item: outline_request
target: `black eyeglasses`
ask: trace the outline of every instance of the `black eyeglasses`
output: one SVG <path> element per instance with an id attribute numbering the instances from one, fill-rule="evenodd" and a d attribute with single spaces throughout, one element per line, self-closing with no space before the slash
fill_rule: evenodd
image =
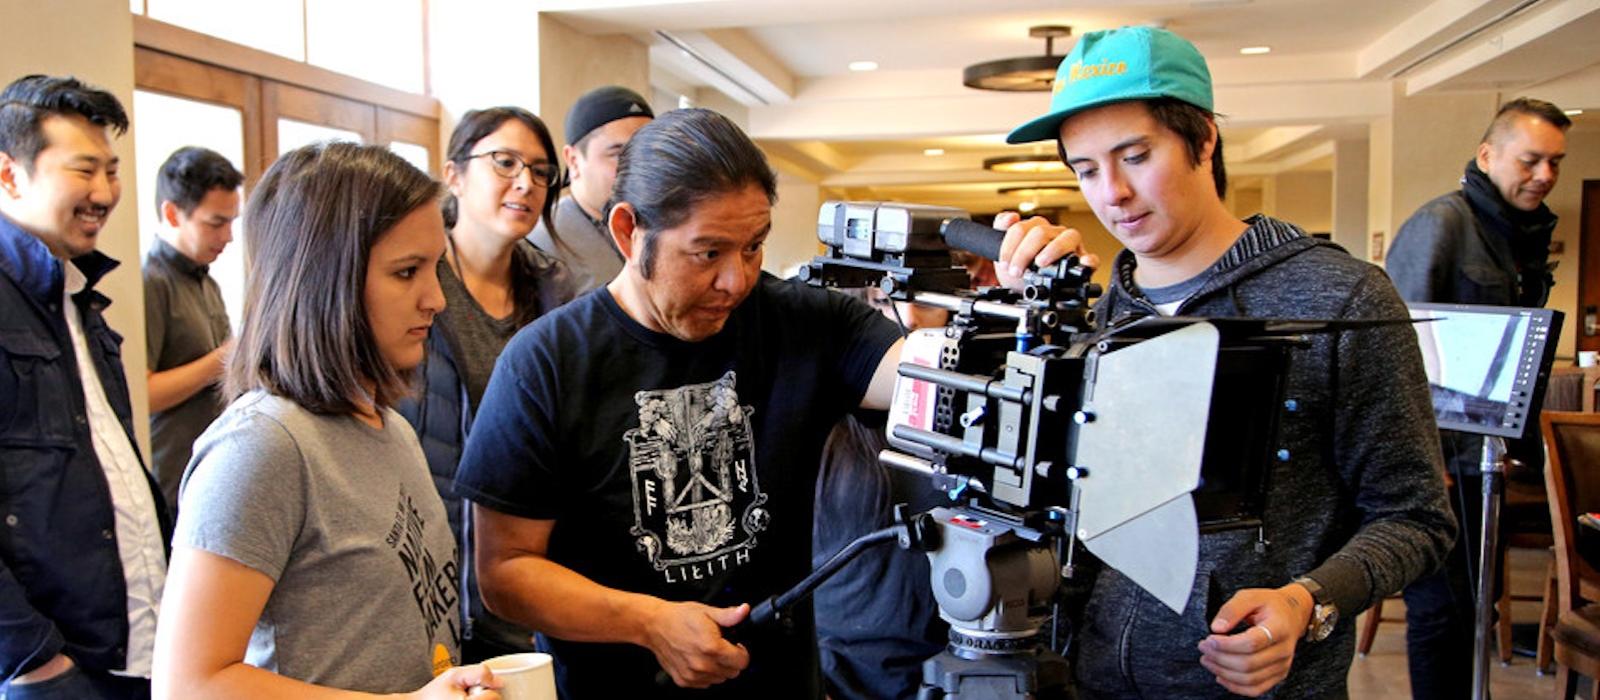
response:
<path id="1" fill-rule="evenodd" d="M 528 170 L 534 185 L 547 188 L 559 185 L 560 173 L 558 166 L 551 163 L 537 163 L 531 164 L 524 161 L 517 155 L 507 151 L 496 150 L 469 156 L 468 159 L 487 158 L 495 173 L 502 177 L 514 180 L 521 174 L 524 169 Z"/>

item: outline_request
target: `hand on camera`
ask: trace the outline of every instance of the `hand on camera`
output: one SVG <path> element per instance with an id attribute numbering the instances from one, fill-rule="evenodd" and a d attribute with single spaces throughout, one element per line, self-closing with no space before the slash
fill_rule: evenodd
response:
<path id="1" fill-rule="evenodd" d="M 994 221 L 995 228 L 1006 232 L 1001 245 L 1001 254 L 995 265 L 996 274 L 1002 284 L 1014 288 L 1018 288 L 1023 273 L 1030 264 L 1039 267 L 1051 265 L 1070 254 L 1078 254 L 1081 264 L 1090 267 L 1097 267 L 1099 263 L 1097 256 L 1089 254 L 1083 245 L 1082 237 L 1077 230 L 1055 225 L 1043 217 L 1032 217 L 1024 221 L 1018 213 L 1006 211 L 997 215 Z"/>
<path id="2" fill-rule="evenodd" d="M 665 603 L 651 619 L 646 630 L 646 645 L 655 655 L 660 664 L 676 685 L 691 688 L 704 688 L 736 677 L 749 663 L 749 654 L 744 646 L 731 643 L 723 637 L 723 628 L 732 627 L 745 619 L 749 612 L 749 604 L 725 608 L 717 608 L 697 603 Z"/>
<path id="3" fill-rule="evenodd" d="M 1222 606 L 1211 623 L 1211 634 L 1199 643 L 1200 663 L 1215 675 L 1218 683 L 1233 693 L 1253 697 L 1264 694 L 1288 676 L 1296 646 L 1309 624 L 1313 603 L 1310 593 L 1297 583 L 1277 589 L 1242 589 Z M 1239 632 L 1229 633 L 1242 626 Z"/>
<path id="4" fill-rule="evenodd" d="M 451 668 L 437 676 L 425 686 L 417 691 L 406 696 L 409 700 L 460 700 L 464 698 L 475 700 L 501 700 L 497 691 L 501 686 L 501 682 L 495 678 L 492 671 L 481 665 L 469 665 Z"/>

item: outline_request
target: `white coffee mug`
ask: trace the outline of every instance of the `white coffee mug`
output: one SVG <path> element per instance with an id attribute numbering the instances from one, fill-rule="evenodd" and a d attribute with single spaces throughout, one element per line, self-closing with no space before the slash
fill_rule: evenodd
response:
<path id="1" fill-rule="evenodd" d="M 552 657 L 544 653 L 519 653 L 495 657 L 483 662 L 502 683 L 498 692 L 503 700 L 557 700 Z"/>
<path id="2" fill-rule="evenodd" d="M 1577 365 L 1580 367 L 1595 367 L 1597 363 L 1597 351 L 1581 351 L 1577 353 Z"/>

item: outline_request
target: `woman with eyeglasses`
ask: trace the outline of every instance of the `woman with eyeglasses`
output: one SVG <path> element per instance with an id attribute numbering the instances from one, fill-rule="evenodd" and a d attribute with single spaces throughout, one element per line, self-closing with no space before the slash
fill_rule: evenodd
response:
<path id="1" fill-rule="evenodd" d="M 416 430 L 461 550 L 462 629 L 469 632 L 462 644 L 462 658 L 476 662 L 502 654 L 533 650 L 530 633 L 489 614 L 478 598 L 472 563 L 471 525 L 451 484 L 475 412 L 501 350 L 517 330 L 575 296 L 575 286 L 567 267 L 524 240 L 542 216 L 549 227 L 562 180 L 549 130 L 538 117 L 518 107 L 498 107 L 466 112 L 452 132 L 443 169 L 447 195 L 442 206 L 448 233 L 446 253 L 436 267 L 447 305 L 434 322 L 420 374 L 423 384 L 416 396 L 397 407 Z"/>

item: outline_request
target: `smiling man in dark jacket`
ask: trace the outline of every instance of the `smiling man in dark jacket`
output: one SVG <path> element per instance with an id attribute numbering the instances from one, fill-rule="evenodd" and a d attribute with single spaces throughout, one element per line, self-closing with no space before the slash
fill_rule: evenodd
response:
<path id="1" fill-rule="evenodd" d="M 1202 534 L 1199 565 L 1186 609 L 1177 614 L 1118 572 L 1104 568 L 1093 583 L 1074 643 L 1075 676 L 1080 697 L 1226 697 L 1232 693 L 1290 698 L 1345 696 L 1357 613 L 1437 566 L 1452 542 L 1454 527 L 1446 505 L 1427 387 L 1415 332 L 1393 325 L 1315 335 L 1291 356 L 1277 441 L 1279 459 L 1270 472 L 1261 529 Z M 1060 66 L 1050 113 L 1016 129 L 1007 140 L 1015 143 L 1056 139 L 1096 217 L 1126 246 L 1113 263 L 1111 288 L 1095 310 L 1108 327 L 1155 315 L 1323 319 L 1405 319 L 1407 311 L 1382 271 L 1304 233 L 1292 224 L 1260 215 L 1241 221 L 1222 205 L 1225 177 L 1208 68 L 1193 44 L 1171 33 L 1146 26 L 1086 34 Z"/>
<path id="2" fill-rule="evenodd" d="M 71 79 L 35 75 L 16 80 L 0 94 L 0 398 L 0 608 L 0 683 L 10 700 L 34 698 L 148 698 L 156 614 L 164 583 L 168 526 L 161 494 L 134 447 L 131 410 L 120 354 L 121 337 L 108 327 L 101 313 L 111 301 L 92 286 L 118 263 L 94 248 L 120 193 L 117 157 L 110 147 L 110 131 L 126 131 L 127 115 L 114 96 Z"/>
<path id="3" fill-rule="evenodd" d="M 1385 267 L 1406 301 L 1542 307 L 1554 282 L 1547 256 L 1557 218 L 1543 202 L 1556 183 L 1565 151 L 1565 131 L 1572 123 L 1560 108 L 1546 101 L 1518 98 L 1502 106 L 1481 139 L 1475 158 L 1467 163 L 1460 188 L 1423 204 L 1401 227 L 1388 253 Z M 1480 436 L 1441 430 L 1445 462 L 1459 489 L 1452 501 L 1462 533 L 1444 568 L 1418 581 L 1405 590 L 1408 656 L 1413 698 L 1420 700 L 1463 697 L 1471 691 L 1474 617 L 1473 588 L 1481 529 Z M 1536 476 L 1543 464 L 1542 445 L 1535 422 L 1526 438 L 1508 441 L 1508 455 L 1527 465 Z"/>

